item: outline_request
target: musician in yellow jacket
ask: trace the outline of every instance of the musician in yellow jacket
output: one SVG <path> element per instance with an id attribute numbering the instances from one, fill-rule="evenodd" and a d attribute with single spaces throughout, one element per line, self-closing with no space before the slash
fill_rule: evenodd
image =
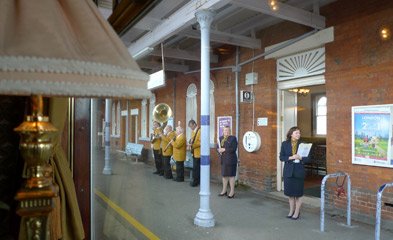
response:
<path id="1" fill-rule="evenodd" d="M 162 174 L 163 175 L 161 149 L 161 139 L 160 135 L 162 134 L 162 131 L 160 123 L 156 121 L 154 121 L 153 124 L 153 132 L 151 135 L 151 142 L 153 146 L 153 152 L 155 161 L 156 171 L 152 173 L 157 174 Z"/>
<path id="2" fill-rule="evenodd" d="M 200 147 L 201 146 L 200 141 L 200 129 L 196 122 L 195 121 L 191 119 L 188 123 L 188 125 L 192 131 L 191 138 L 189 139 L 188 146 L 189 150 L 190 150 L 193 157 L 193 165 L 192 174 L 193 178 L 191 182 L 190 181 L 190 186 L 195 187 L 199 185 L 200 183 L 200 150 L 201 152 Z"/>
<path id="3" fill-rule="evenodd" d="M 173 147 L 171 143 L 176 137 L 176 134 L 171 125 L 167 125 L 164 130 L 164 132 L 161 136 L 161 144 L 162 156 L 163 162 L 164 178 L 168 179 L 172 179 L 173 178 L 170 164 L 170 160 L 173 153 Z"/>
<path id="4" fill-rule="evenodd" d="M 184 129 L 179 126 L 177 127 L 176 128 L 176 136 L 175 140 L 171 143 L 173 147 L 173 157 L 176 163 L 176 176 L 177 177 L 172 180 L 179 182 L 183 182 L 184 180 L 184 162 L 186 159 L 186 149 L 187 145 L 186 142 L 186 138 L 184 135 L 183 130 Z"/>

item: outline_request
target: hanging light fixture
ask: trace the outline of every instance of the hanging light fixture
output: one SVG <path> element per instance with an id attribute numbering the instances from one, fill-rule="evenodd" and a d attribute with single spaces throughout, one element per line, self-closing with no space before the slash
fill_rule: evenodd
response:
<path id="1" fill-rule="evenodd" d="M 288 91 L 297 93 L 298 94 L 302 96 L 305 96 L 309 94 L 310 90 L 311 89 L 305 88 L 292 88 L 294 89 L 289 89 Z"/>
<path id="2" fill-rule="evenodd" d="M 391 35 L 391 31 L 389 27 L 385 26 L 384 26 L 380 28 L 379 33 L 381 40 L 385 41 L 390 39 Z"/>
<path id="3" fill-rule="evenodd" d="M 278 5 L 278 1 L 276 0 L 269 0 L 269 4 L 270 8 L 274 11 L 277 11 L 279 7 Z"/>

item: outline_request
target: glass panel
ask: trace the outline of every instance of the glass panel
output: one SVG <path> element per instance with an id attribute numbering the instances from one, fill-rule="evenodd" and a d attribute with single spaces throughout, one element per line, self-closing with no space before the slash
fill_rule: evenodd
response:
<path id="1" fill-rule="evenodd" d="M 319 106 L 318 104 L 317 112 L 317 116 L 320 116 L 327 115 L 327 107 L 325 106 Z"/>
<path id="2" fill-rule="evenodd" d="M 327 131 L 327 117 L 325 116 L 318 116 L 317 119 L 317 135 L 326 135 Z"/>

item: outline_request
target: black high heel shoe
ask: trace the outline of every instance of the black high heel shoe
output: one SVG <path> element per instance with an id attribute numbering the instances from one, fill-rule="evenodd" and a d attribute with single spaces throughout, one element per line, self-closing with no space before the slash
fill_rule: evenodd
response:
<path id="1" fill-rule="evenodd" d="M 291 220 L 298 220 L 300 217 L 300 212 L 297 217 L 293 217 L 292 215 Z"/>
<path id="2" fill-rule="evenodd" d="M 232 196 L 228 195 L 227 197 L 231 199 L 233 199 L 235 196 L 235 192 Z"/>
<path id="3" fill-rule="evenodd" d="M 286 218 L 292 218 L 293 214 L 291 215 L 287 215 Z"/>
<path id="4" fill-rule="evenodd" d="M 218 196 L 223 197 L 221 196 L 226 196 L 227 194 L 227 192 L 223 193 L 219 193 Z"/>

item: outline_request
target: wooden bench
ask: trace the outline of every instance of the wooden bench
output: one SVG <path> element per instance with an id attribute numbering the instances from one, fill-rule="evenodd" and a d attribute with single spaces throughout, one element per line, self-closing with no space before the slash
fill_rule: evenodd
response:
<path id="1" fill-rule="evenodd" d="M 120 150 L 116 150 L 119 152 L 124 153 L 127 160 L 129 159 L 127 158 L 135 158 L 136 162 L 138 162 L 138 160 L 142 155 L 143 147 L 145 147 L 141 144 L 127 142 L 129 143 L 126 144 L 125 151 Z"/>

